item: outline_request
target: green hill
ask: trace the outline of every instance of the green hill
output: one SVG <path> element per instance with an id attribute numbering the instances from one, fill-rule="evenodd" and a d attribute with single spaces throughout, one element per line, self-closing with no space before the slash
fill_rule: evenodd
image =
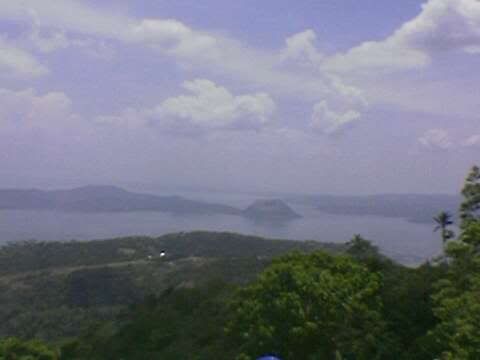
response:
<path id="1" fill-rule="evenodd" d="M 97 321 L 112 320 L 130 305 L 141 301 L 150 294 L 158 294 L 171 287 L 194 287 L 215 279 L 236 284 L 243 284 L 253 279 L 269 262 L 271 258 L 292 251 L 310 252 L 321 249 L 339 251 L 341 246 L 310 241 L 306 242 L 275 240 L 229 233 L 193 232 L 172 234 L 156 238 L 144 237 L 132 237 L 83 242 L 35 242 L 13 243 L 0 248 L 0 337 L 15 336 L 53 340 L 77 335 Z M 159 257 L 163 251 L 165 256 Z"/>

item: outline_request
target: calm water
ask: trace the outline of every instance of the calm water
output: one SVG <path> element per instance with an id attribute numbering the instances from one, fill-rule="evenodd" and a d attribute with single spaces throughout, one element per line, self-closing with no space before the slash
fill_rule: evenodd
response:
<path id="1" fill-rule="evenodd" d="M 199 216 L 178 216 L 166 213 L 150 212 L 84 214 L 80 213 L 65 213 L 46 211 L 0 211 L 0 243 L 30 239 L 45 240 L 81 240 L 107 238 L 130 235 L 147 235 L 156 236 L 172 232 L 198 230 L 229 231 L 275 238 L 303 240 L 314 240 L 341 243 L 349 240 L 354 233 L 359 233 L 373 242 L 387 255 L 405 264 L 417 264 L 438 254 L 440 250 L 440 240 L 438 234 L 433 233 L 432 226 L 410 223 L 402 219 L 389 218 L 373 216 L 348 216 L 325 214 L 310 208 L 293 206 L 304 218 L 285 223 L 257 223 L 241 217 L 225 215 Z M 224 198 L 224 203 L 243 207 L 253 200 L 244 196 Z M 196 196 L 198 200 L 203 196 Z"/>

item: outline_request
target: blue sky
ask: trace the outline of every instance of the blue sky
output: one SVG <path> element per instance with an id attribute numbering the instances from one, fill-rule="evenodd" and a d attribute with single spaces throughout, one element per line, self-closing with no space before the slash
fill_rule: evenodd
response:
<path id="1" fill-rule="evenodd" d="M 364 0 L 287 1 L 279 0 L 226 2 L 218 0 L 136 1 L 50 0 L 0 1 L 0 187 L 50 187 L 95 184 L 154 184 L 159 188 L 185 187 L 230 190 L 353 194 L 392 192 L 457 192 L 468 168 L 480 159 L 480 70 L 480 2 L 475 0 L 384 1 Z"/>

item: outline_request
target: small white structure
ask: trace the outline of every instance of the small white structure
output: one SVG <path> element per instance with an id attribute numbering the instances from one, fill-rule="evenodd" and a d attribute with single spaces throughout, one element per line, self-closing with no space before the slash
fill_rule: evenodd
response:
<path id="1" fill-rule="evenodd" d="M 160 258 L 162 258 L 166 256 L 166 252 L 165 251 L 161 251 L 160 254 Z"/>

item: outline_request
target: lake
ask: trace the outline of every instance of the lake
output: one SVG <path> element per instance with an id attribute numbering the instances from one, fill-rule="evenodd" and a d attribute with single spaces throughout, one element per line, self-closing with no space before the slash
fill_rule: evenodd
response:
<path id="1" fill-rule="evenodd" d="M 298 240 L 314 240 L 338 243 L 347 242 L 356 232 L 370 240 L 385 254 L 404 264 L 414 265 L 439 254 L 441 247 L 440 235 L 432 232 L 433 225 L 412 223 L 403 219 L 374 216 L 333 215 L 320 212 L 312 208 L 301 206 L 291 206 L 304 218 L 282 223 L 259 223 L 238 216 L 222 215 L 194 216 L 182 216 L 158 212 L 104 213 L 66 213 L 51 211 L 0 210 L 0 243 L 32 239 L 53 241 L 98 239 L 134 235 L 142 235 L 157 236 L 173 232 L 198 230 L 221 231 L 228 231 L 274 238 Z M 247 196 L 223 196 L 223 203 L 238 206 L 245 206 L 254 199 Z M 195 196 L 189 193 L 189 197 L 204 201 L 207 196 Z M 209 201 L 220 201 L 220 199 L 214 199 Z"/>

